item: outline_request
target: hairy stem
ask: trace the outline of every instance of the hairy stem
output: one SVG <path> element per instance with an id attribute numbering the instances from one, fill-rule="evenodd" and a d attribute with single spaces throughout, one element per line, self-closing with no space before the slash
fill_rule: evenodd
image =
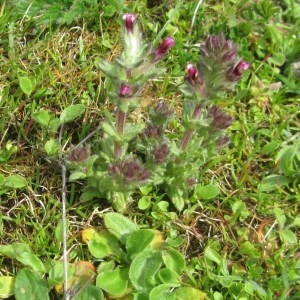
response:
<path id="1" fill-rule="evenodd" d="M 195 130 L 187 129 L 186 130 L 182 139 L 181 146 L 181 150 L 184 151 L 186 150 L 189 143 L 191 139 L 192 135 L 194 131 Z M 200 104 L 196 106 L 194 110 L 193 115 L 192 117 L 195 121 L 199 119 L 202 108 L 202 104 L 201 106 Z"/>
<path id="2" fill-rule="evenodd" d="M 116 119 L 116 131 L 119 136 L 121 136 L 124 134 L 126 121 L 126 113 L 119 109 L 118 108 Z M 119 142 L 115 142 L 114 152 L 115 158 L 120 158 L 122 155 L 122 146 Z"/>

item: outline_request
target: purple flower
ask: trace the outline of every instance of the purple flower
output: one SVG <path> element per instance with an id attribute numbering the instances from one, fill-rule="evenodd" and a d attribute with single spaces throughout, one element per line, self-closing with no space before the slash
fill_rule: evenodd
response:
<path id="1" fill-rule="evenodd" d="M 132 95 L 132 91 L 131 87 L 127 85 L 124 83 L 122 83 L 119 89 L 118 95 L 120 96 L 118 97 L 125 98 L 130 98 Z"/>
<path id="2" fill-rule="evenodd" d="M 213 127 L 217 129 L 225 129 L 229 127 L 232 123 L 233 122 L 233 118 L 225 113 L 221 108 L 216 105 L 214 105 L 210 108 L 209 112 L 209 116 L 213 119 Z"/>
<path id="3" fill-rule="evenodd" d="M 201 56 L 199 60 L 198 68 L 201 72 L 206 88 L 207 94 L 211 96 L 216 93 L 226 89 L 233 89 L 236 83 L 241 79 L 243 71 L 249 68 L 250 64 L 241 60 L 237 53 L 237 47 L 232 40 L 228 40 L 222 35 L 210 35 L 200 47 L 200 52 Z"/>
<path id="4" fill-rule="evenodd" d="M 90 154 L 90 150 L 88 146 L 86 144 L 85 146 L 81 146 L 73 149 L 69 155 L 67 157 L 67 161 L 74 162 L 81 162 L 85 161 L 89 158 Z"/>
<path id="5" fill-rule="evenodd" d="M 166 53 L 170 48 L 174 46 L 175 42 L 174 38 L 170 36 L 166 36 L 161 43 L 154 51 L 154 61 L 156 61 L 162 59 Z"/>
<path id="6" fill-rule="evenodd" d="M 153 152 L 154 160 L 156 163 L 160 164 L 166 161 L 167 158 L 170 152 L 170 150 L 167 144 L 166 143 L 162 143 L 155 148 Z"/>
<path id="7" fill-rule="evenodd" d="M 250 65 L 249 63 L 244 61 L 240 61 L 235 68 L 234 67 L 233 73 L 237 75 L 242 75 L 242 74 L 245 70 L 249 69 Z"/>
<path id="8" fill-rule="evenodd" d="M 136 14 L 131 13 L 128 13 L 124 14 L 122 18 L 124 22 L 125 26 L 126 29 L 128 33 L 133 33 L 133 28 L 135 23 L 137 19 L 137 18 Z"/>
<path id="9" fill-rule="evenodd" d="M 151 124 L 146 125 L 148 126 L 143 130 L 143 138 L 146 139 L 156 139 L 160 137 L 161 137 L 163 130 L 164 129 L 160 126 L 149 123 Z"/>
<path id="10" fill-rule="evenodd" d="M 109 170 L 109 174 L 121 177 L 125 182 L 130 183 L 135 183 L 145 181 L 150 177 L 150 173 L 138 160 L 130 159 L 124 159 L 124 160 L 116 162 L 110 166 Z"/>

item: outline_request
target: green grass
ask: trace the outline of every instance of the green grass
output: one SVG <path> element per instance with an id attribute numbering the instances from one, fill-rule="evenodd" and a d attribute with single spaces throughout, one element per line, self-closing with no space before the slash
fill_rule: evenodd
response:
<path id="1" fill-rule="evenodd" d="M 300 5 L 295 1 L 231 1 L 204 1 L 199 10 L 191 35 L 188 34 L 197 1 L 184 1 L 171 20 L 172 1 L 164 1 L 160 7 L 147 8 L 146 1 L 128 1 L 119 7 L 109 6 L 109 1 L 101 1 L 99 15 L 90 17 L 81 10 L 70 13 L 70 20 L 50 23 L 28 16 L 18 7 L 18 14 L 14 14 L 15 2 L 3 4 L 0 13 L 0 245 L 7 245 L 17 242 L 26 243 L 43 262 L 60 259 L 62 255 L 60 231 L 61 225 L 61 172 L 57 153 L 50 158 L 45 149 L 47 141 L 58 138 L 58 128 L 41 126 L 34 118 L 34 114 L 42 109 L 58 117 L 63 109 L 72 104 L 84 103 L 87 108 L 81 117 L 66 125 L 63 140 L 64 152 L 84 138 L 102 122 L 104 108 L 113 109 L 108 99 L 108 82 L 96 66 L 97 61 L 117 57 L 121 50 L 119 13 L 133 10 L 138 13 L 147 39 L 153 40 L 165 23 L 169 21 L 165 34 L 174 35 L 177 43 L 163 63 L 167 70 L 167 76 L 147 85 L 143 94 L 145 107 L 162 97 L 180 109 L 182 100 L 177 86 L 182 83 L 186 64 L 197 59 L 198 45 L 210 33 L 223 33 L 239 46 L 240 56 L 251 63 L 251 72 L 242 81 L 235 92 L 220 103 L 235 119 L 229 131 L 231 140 L 229 147 L 202 168 L 203 184 L 214 183 L 220 188 L 220 194 L 214 199 L 200 200 L 181 214 L 158 203 L 162 195 L 151 193 L 152 206 L 146 211 L 139 210 L 135 203 L 128 217 L 142 227 L 160 229 L 166 238 L 181 238 L 183 242 L 178 249 L 185 257 L 188 270 L 195 281 L 195 286 L 205 292 L 212 299 L 300 299 L 300 257 L 299 230 L 300 222 L 299 205 L 300 201 L 299 130 L 299 109 L 300 79 L 293 72 L 292 64 L 300 58 Z M 78 182 L 67 184 L 68 249 L 70 262 L 82 260 L 95 262 L 81 238 L 81 231 L 90 227 L 103 228 L 102 211 L 112 210 L 105 198 L 81 203 L 80 197 L 85 182 Z M 0 276 L 15 276 L 23 266 L 19 261 L 0 255 Z M 292 145 L 296 155 L 293 159 L 293 171 L 287 172 L 276 158 L 280 150 Z M 28 78 L 33 87 L 27 95 L 19 82 L 22 77 Z M 98 131 L 90 141 L 96 152 L 102 132 Z M 139 119 L 146 109 L 141 108 L 134 117 Z M 18 189 L 11 186 L 16 184 L 12 175 L 18 175 Z M 218 256 L 213 258 L 207 249 L 212 249 Z M 50 299 L 60 299 L 53 291 Z M 276 180 L 269 175 L 280 175 Z M 137 193 L 136 202 L 142 196 Z M 14 180 L 11 185 L 6 178 Z M 278 89 L 276 83 L 282 84 Z"/>

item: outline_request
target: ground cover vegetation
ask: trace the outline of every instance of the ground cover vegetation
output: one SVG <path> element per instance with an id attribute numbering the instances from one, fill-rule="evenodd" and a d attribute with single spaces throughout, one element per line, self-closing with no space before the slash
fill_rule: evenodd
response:
<path id="1" fill-rule="evenodd" d="M 50 1 L 2 0 L 0 14 L 0 298 L 19 299 L 269 299 L 300 299 L 299 195 L 300 155 L 299 123 L 300 65 L 300 4 L 294 0 L 224 1 L 92 1 L 82 0 Z"/>

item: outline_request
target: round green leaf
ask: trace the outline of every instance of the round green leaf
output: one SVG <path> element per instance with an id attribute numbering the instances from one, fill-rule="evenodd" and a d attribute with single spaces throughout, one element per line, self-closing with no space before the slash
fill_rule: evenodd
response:
<path id="1" fill-rule="evenodd" d="M 93 285 L 87 285 L 89 286 L 85 286 L 76 296 L 71 299 L 74 300 L 85 300 L 89 299 L 94 300 L 105 300 L 102 290 L 98 288 Z"/>
<path id="2" fill-rule="evenodd" d="M 120 246 L 118 239 L 108 231 L 101 231 L 101 232 L 93 234 L 92 238 L 89 240 L 88 245 L 89 250 L 93 256 L 97 258 L 101 258 L 105 257 L 109 255 L 114 255 L 118 257 L 120 257 L 121 253 Z"/>
<path id="3" fill-rule="evenodd" d="M 44 273 L 45 271 L 44 265 L 43 264 L 41 260 L 35 255 L 31 253 L 26 252 L 22 253 L 18 256 L 15 258 L 22 263 L 27 266 L 29 266 L 34 270 L 38 272 Z"/>
<path id="4" fill-rule="evenodd" d="M 50 113 L 44 110 L 41 110 L 32 114 L 32 118 L 38 123 L 43 126 L 47 127 L 48 126 L 51 119 L 51 117 Z"/>
<path id="5" fill-rule="evenodd" d="M 168 249 L 163 251 L 163 260 L 167 268 L 175 272 L 179 275 L 183 272 L 186 266 L 185 264 L 185 260 L 182 254 L 178 251 L 172 248 L 168 248 Z"/>
<path id="6" fill-rule="evenodd" d="M 16 300 L 22 300 L 26 299 L 35 300 L 49 300 L 47 281 L 33 271 L 27 268 L 19 270 L 16 276 L 14 289 L 15 295 Z"/>
<path id="7" fill-rule="evenodd" d="M 128 284 L 128 268 L 119 268 L 119 267 L 113 270 L 109 270 L 102 272 L 97 276 L 96 281 L 96 286 L 104 290 L 110 294 L 115 296 L 124 294 L 126 292 Z"/>
<path id="8" fill-rule="evenodd" d="M 0 276 L 0 299 L 4 299 L 9 297 L 13 295 L 14 291 L 14 277 L 10 276 Z"/>
<path id="9" fill-rule="evenodd" d="M 209 299 L 205 293 L 200 290 L 197 289 L 192 287 L 184 286 L 186 287 L 179 287 L 175 290 L 174 294 L 176 295 L 176 299 L 195 300 L 195 299 L 200 300 L 207 300 Z"/>
<path id="10" fill-rule="evenodd" d="M 140 230 L 134 232 L 129 235 L 126 241 L 126 244 L 127 252 L 132 255 L 137 254 L 141 252 L 148 247 L 149 248 L 151 248 L 151 243 L 155 237 L 155 234 L 153 230 L 149 229 L 138 229 Z"/>
<path id="11" fill-rule="evenodd" d="M 198 198 L 206 200 L 206 199 L 210 199 L 214 198 L 218 195 L 219 191 L 218 187 L 212 184 L 209 184 L 205 186 L 196 185 L 195 190 L 195 194 Z"/>
<path id="12" fill-rule="evenodd" d="M 157 299 L 166 300 L 176 300 L 178 299 L 172 290 L 174 289 L 174 284 L 160 284 L 152 289 L 149 295 L 149 300 L 159 300 Z M 186 298 L 181 298 L 184 299 Z M 175 286 L 176 288 L 176 285 Z"/>
<path id="13" fill-rule="evenodd" d="M 129 272 L 129 276 L 133 284 L 136 289 L 144 291 L 149 290 L 155 286 L 156 284 L 155 276 L 162 264 L 162 260 L 161 253 L 157 252 L 144 251 L 136 255 L 131 264 Z"/>
<path id="14" fill-rule="evenodd" d="M 18 189 L 16 188 L 22 188 L 26 186 L 26 179 L 23 177 L 19 175 L 11 175 L 5 178 L 4 186 L 7 187 Z"/>
<path id="15" fill-rule="evenodd" d="M 19 82 L 21 88 L 24 93 L 28 96 L 30 95 L 33 89 L 33 85 L 31 80 L 27 77 L 20 77 Z"/>

